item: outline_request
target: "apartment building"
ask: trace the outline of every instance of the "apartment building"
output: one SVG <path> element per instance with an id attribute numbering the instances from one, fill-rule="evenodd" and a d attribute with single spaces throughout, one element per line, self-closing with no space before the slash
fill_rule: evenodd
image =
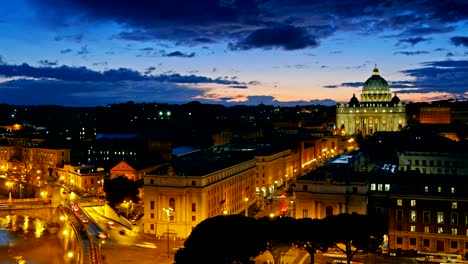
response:
<path id="1" fill-rule="evenodd" d="M 416 175 L 410 172 L 401 172 L 390 176 L 375 176 L 370 179 L 369 203 L 370 211 L 379 213 L 382 219 L 388 218 L 388 227 L 389 249 L 396 249 L 465 254 L 468 250 L 468 189 L 464 183 L 466 176 L 454 175 Z M 379 218 L 374 218 L 376 222 Z"/>
<path id="2" fill-rule="evenodd" d="M 256 161 L 252 153 L 238 152 L 204 153 L 198 152 L 191 155 L 185 155 L 170 162 L 153 171 L 146 174 L 144 178 L 144 232 L 160 237 L 165 236 L 184 238 L 188 237 L 195 226 L 202 221 L 210 217 L 225 214 L 237 214 L 245 212 L 252 204 L 256 203 L 255 192 Z"/>

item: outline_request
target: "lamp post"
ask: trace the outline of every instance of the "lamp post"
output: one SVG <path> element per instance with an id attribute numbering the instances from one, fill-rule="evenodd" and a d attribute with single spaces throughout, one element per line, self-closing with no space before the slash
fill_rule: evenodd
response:
<path id="1" fill-rule="evenodd" d="M 244 205 L 245 209 L 245 216 L 248 217 L 248 207 L 247 206 L 249 199 L 247 196 L 245 199 L 244 197 L 245 205 L 244 203 L 245 207 Z"/>
<path id="2" fill-rule="evenodd" d="M 294 217 L 294 210 L 293 212 L 294 208 L 294 200 L 290 200 L 291 205 L 290 209 L 291 217 L 295 218 Z"/>
<path id="3" fill-rule="evenodd" d="M 167 226 L 167 252 L 168 258 L 170 257 L 169 244 L 169 229 L 170 215 L 173 210 L 172 208 L 163 208 L 163 210 L 166 214 Z"/>

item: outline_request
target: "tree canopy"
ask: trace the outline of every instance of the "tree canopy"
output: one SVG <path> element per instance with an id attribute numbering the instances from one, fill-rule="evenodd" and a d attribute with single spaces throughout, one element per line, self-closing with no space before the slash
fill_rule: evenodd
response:
<path id="1" fill-rule="evenodd" d="M 258 219 L 238 215 L 218 216 L 207 219 L 196 226 L 186 241 L 183 248 L 177 251 L 174 259 L 176 264 L 214 263 L 219 264 L 238 264 L 253 263 L 253 259 L 267 250 L 271 252 L 276 262 L 280 259 L 281 254 L 290 250 L 293 245 L 303 248 L 308 251 L 311 256 L 311 263 L 314 263 L 314 253 L 318 250 L 326 251 L 330 247 L 335 247 L 347 255 L 348 264 L 359 249 L 369 249 L 370 235 L 367 216 L 355 214 L 341 214 L 330 216 L 324 219 L 296 219 L 288 217 L 279 217 L 271 219 L 266 217 Z"/>
<path id="2" fill-rule="evenodd" d="M 121 203 L 125 200 L 132 200 L 133 202 L 137 202 L 139 198 L 138 199 L 139 189 L 138 191 L 139 185 L 137 182 L 132 181 L 127 178 L 123 176 L 118 177 L 110 180 L 106 180 L 104 184 L 104 191 L 106 194 L 106 199 L 109 203 L 109 205 L 113 207 L 117 204 Z"/>

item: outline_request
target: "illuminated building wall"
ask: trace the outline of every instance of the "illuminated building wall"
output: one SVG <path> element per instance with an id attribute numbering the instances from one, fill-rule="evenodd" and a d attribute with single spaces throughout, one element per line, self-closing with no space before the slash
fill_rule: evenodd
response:
<path id="1" fill-rule="evenodd" d="M 185 157 L 185 161 L 180 159 L 147 174 L 144 179 L 144 232 L 160 237 L 167 236 L 168 223 L 164 209 L 172 208 L 169 223 L 169 237 L 187 238 L 195 226 L 202 221 L 210 217 L 225 214 L 237 214 L 241 213 L 252 204 L 256 202 L 255 197 L 255 186 L 256 164 L 255 160 L 252 156 L 240 158 L 233 155 L 200 160 Z"/>
<path id="2" fill-rule="evenodd" d="M 450 124 L 451 122 L 451 111 L 450 107 L 440 107 L 435 106 L 431 107 L 421 107 L 420 110 L 420 123 L 423 124 Z"/>

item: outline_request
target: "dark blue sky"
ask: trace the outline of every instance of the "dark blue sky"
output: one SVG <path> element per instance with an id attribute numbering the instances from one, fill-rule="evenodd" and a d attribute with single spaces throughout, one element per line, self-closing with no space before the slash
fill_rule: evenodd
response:
<path id="1" fill-rule="evenodd" d="M 207 103 L 278 104 L 331 104 L 349 100 L 353 93 L 359 94 L 363 83 L 371 74 L 375 63 L 394 92 L 404 101 L 428 101 L 444 99 L 466 100 L 468 96 L 468 1 L 388 1 L 344 0 L 340 1 L 274 0 L 170 0 L 95 1 L 85 0 L 18 0 L 0 2 L 0 103 L 23 105 L 53 104 L 73 106 L 93 106 L 130 101 L 147 102 L 184 103 L 195 100 Z"/>

